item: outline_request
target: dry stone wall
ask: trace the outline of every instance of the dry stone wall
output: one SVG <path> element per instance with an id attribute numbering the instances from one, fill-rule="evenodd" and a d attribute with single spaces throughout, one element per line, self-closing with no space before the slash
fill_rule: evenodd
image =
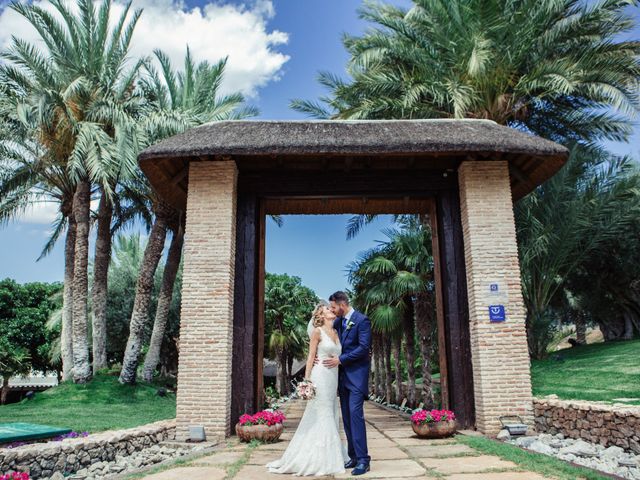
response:
<path id="1" fill-rule="evenodd" d="M 568 437 L 600 444 L 606 447 L 611 446 L 617 446 L 640 455 L 640 406 L 635 406 L 559 399 L 555 396 L 534 399 L 535 426 L 538 431 L 553 434 L 561 433 Z"/>
<path id="2" fill-rule="evenodd" d="M 71 474 L 84 469 L 90 469 L 91 465 L 101 462 L 109 462 L 115 460 L 119 456 L 127 456 L 166 440 L 172 440 L 175 436 L 176 420 L 166 420 L 130 429 L 93 434 L 84 438 L 69 439 L 53 442 L 31 444 L 11 449 L 0 449 L 0 473 L 5 473 L 11 471 L 27 471 L 32 479 L 48 478 L 56 472 L 64 474 Z"/>

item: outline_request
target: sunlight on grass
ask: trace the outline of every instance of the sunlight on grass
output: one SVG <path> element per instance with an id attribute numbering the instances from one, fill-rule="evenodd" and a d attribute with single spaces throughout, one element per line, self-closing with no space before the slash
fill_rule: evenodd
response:
<path id="1" fill-rule="evenodd" d="M 169 394 L 165 397 L 157 396 L 157 387 L 142 383 L 132 386 L 119 384 L 117 376 L 98 375 L 89 384 L 83 385 L 65 383 L 43 392 L 37 393 L 35 399 L 29 401 L 25 400 L 19 403 L 0 406 L 0 422 L 30 422 L 70 428 L 76 431 L 85 431 L 94 432 L 113 429 L 129 428 L 156 421 L 175 417 L 175 395 Z"/>
<path id="2" fill-rule="evenodd" d="M 640 398 L 640 340 L 625 341 L 595 344 L 566 349 L 555 352 L 546 359 L 532 361 L 532 379 L 534 395 L 539 396 L 554 394 L 561 398 L 611 402 L 618 398 Z M 631 401 L 630 404 L 640 404 L 640 401 Z"/>

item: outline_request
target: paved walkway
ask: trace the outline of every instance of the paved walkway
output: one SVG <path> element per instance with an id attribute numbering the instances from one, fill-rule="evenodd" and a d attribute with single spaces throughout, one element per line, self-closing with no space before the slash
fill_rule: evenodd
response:
<path id="1" fill-rule="evenodd" d="M 454 439 L 434 440 L 424 440 L 416 437 L 407 421 L 390 412 L 366 401 L 365 410 L 369 451 L 372 459 L 370 472 L 358 478 L 387 479 L 409 479 L 482 480 L 541 480 L 546 478 L 538 474 L 521 470 L 517 465 L 494 456 L 482 454 Z M 285 429 L 278 443 L 260 445 L 253 449 L 232 439 L 225 448 L 209 456 L 194 460 L 187 465 L 146 476 L 145 480 L 175 480 L 187 478 L 191 480 L 253 480 L 294 478 L 289 475 L 268 474 L 264 465 L 280 457 L 292 436 L 304 410 L 304 402 L 296 401 L 287 406 Z M 348 472 L 335 478 L 351 478 Z"/>

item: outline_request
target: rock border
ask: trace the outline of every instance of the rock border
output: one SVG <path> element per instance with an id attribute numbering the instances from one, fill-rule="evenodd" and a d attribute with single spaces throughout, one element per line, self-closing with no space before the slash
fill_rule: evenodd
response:
<path id="1" fill-rule="evenodd" d="M 61 441 L 31 444 L 11 449 L 0 449 L 0 472 L 5 473 L 12 471 L 27 471 L 32 479 L 48 478 L 56 472 L 68 475 L 89 467 L 93 464 L 100 462 L 110 462 L 115 460 L 117 456 L 126 456 L 145 449 L 164 441 L 175 439 L 176 419 L 169 419 L 129 429 L 101 432 L 83 438 L 67 439 Z"/>
<path id="2" fill-rule="evenodd" d="M 534 410 L 536 431 L 543 433 L 556 434 L 560 433 L 569 438 L 580 439 L 606 447 L 615 446 L 640 455 L 640 406 L 619 404 L 612 404 L 574 400 L 562 400 L 554 395 L 541 398 L 534 398 Z"/>

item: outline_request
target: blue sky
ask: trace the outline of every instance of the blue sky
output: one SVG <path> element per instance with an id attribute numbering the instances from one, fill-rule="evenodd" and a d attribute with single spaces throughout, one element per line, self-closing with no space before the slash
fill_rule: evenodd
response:
<path id="1" fill-rule="evenodd" d="M 294 98 L 315 99 L 324 92 L 315 80 L 319 70 L 325 70 L 339 74 L 343 72 L 347 56 L 341 44 L 341 33 L 360 33 L 366 25 L 357 18 L 356 10 L 361 0 L 274 0 L 271 5 L 263 0 L 258 0 L 259 7 L 248 13 L 242 2 L 217 2 L 208 6 L 217 9 L 212 15 L 225 16 L 234 8 L 266 32 L 247 41 L 249 55 L 254 49 L 264 65 L 258 65 L 245 77 L 257 79 L 250 85 L 244 85 L 242 71 L 229 73 L 250 96 L 250 102 L 260 109 L 262 119 L 293 119 L 302 117 L 288 108 L 289 101 Z M 374 245 L 375 240 L 384 238 L 379 229 L 389 225 L 388 216 L 368 227 L 355 240 L 345 241 L 346 216 L 311 216 L 305 217 L 287 216 L 283 228 L 278 228 L 269 222 L 267 233 L 267 270 L 280 273 L 285 272 L 301 276 L 305 284 L 315 289 L 318 294 L 325 297 L 338 288 L 347 287 L 343 269 L 357 253 Z M 21 282 L 41 280 L 46 281 L 61 280 L 63 275 L 62 241 L 49 256 L 39 262 L 35 261 L 46 240 L 49 225 L 42 222 L 46 215 L 36 214 L 28 221 L 15 222 L 0 230 L 0 278 L 11 277 Z M 146 3 L 144 16 L 159 23 L 175 5 L 169 0 L 158 1 L 166 10 L 160 10 L 149 0 L 139 0 Z M 230 52 L 235 52 L 248 33 L 239 32 L 242 36 L 228 39 Z M 186 1 L 185 10 L 194 16 L 193 6 L 204 7 L 206 2 Z M 632 151 L 630 145 L 609 145 L 617 153 L 628 153 Z M 213 24 L 199 21 L 198 25 L 186 23 L 187 28 L 203 28 L 205 33 Z M 285 62 L 281 57 L 275 68 L 263 67 L 275 58 L 274 52 L 281 56 L 288 56 Z M 181 41 L 168 38 L 163 48 L 171 49 L 174 44 L 182 45 Z M 640 142 L 640 129 L 636 129 L 633 141 L 636 149 Z M 206 51 L 207 45 L 192 45 L 196 53 Z M 207 42 L 213 44 L 226 41 L 223 36 Z M 1 5 L 5 2 L 0 1 L 0 31 L 3 30 Z M 148 33 L 145 42 L 160 38 Z M 409 0 L 396 0 L 396 4 L 409 5 Z M 640 27 L 631 35 L 635 38 L 640 37 Z M 236 13 L 232 21 L 237 22 L 240 18 Z M 265 14 L 265 5 L 273 8 Z M 13 21 L 5 18 L 4 26 Z"/>

